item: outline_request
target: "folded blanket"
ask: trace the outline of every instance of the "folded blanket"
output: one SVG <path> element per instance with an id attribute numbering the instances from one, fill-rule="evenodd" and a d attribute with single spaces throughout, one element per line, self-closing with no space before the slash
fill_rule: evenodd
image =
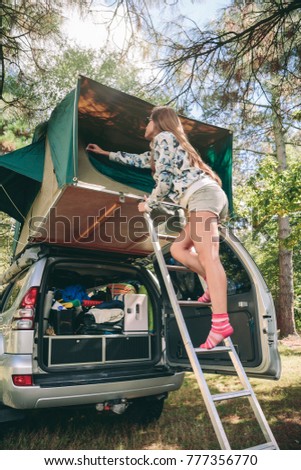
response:
<path id="1" fill-rule="evenodd" d="M 89 310 L 88 314 L 93 315 L 96 323 L 114 323 L 120 321 L 124 316 L 124 311 L 121 309 L 116 308 L 108 309 L 94 308 Z"/>

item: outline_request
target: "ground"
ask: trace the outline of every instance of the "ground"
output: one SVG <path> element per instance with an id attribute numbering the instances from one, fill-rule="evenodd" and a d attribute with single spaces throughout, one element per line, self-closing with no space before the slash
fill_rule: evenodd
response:
<path id="1" fill-rule="evenodd" d="M 301 348 L 301 336 L 297 335 L 290 335 L 286 337 L 280 340 L 279 339 L 279 343 L 284 345 L 285 346 L 290 348 L 297 349 Z"/>

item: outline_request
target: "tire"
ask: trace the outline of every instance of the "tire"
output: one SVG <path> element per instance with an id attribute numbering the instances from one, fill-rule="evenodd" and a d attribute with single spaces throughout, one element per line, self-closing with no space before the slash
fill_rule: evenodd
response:
<path id="1" fill-rule="evenodd" d="M 136 424 L 146 426 L 152 423 L 157 421 L 160 417 L 164 407 L 164 401 L 167 396 L 161 396 L 159 397 L 147 397 L 136 399 L 129 407 L 126 412 L 127 418 L 132 424 Z"/>

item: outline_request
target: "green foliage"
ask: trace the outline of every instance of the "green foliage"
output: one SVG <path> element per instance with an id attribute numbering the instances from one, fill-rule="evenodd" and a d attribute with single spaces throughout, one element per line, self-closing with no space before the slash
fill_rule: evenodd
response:
<path id="1" fill-rule="evenodd" d="M 1 48 L 1 66 L 0 99 L 13 106 L 22 105 L 22 97 L 18 96 L 19 88 L 15 88 L 16 94 L 11 95 L 10 99 L 4 98 L 4 95 L 10 87 L 12 92 L 13 88 L 8 85 L 9 76 L 13 76 L 22 85 L 26 87 L 31 87 L 31 83 L 35 76 L 30 72 L 41 69 L 46 48 L 46 44 L 56 40 L 61 37 L 60 27 L 64 16 L 64 9 L 71 5 L 77 6 L 81 9 L 88 7 L 90 3 L 86 0 L 66 0 L 63 2 L 58 2 L 54 0 L 44 0 L 36 1 L 20 0 L 16 1 L 8 0 L 0 4 L 1 12 L 1 31 L 2 35 Z"/>
<path id="2" fill-rule="evenodd" d="M 0 241 L 1 239 L 0 246 L 0 273 L 6 270 L 9 266 L 12 255 L 12 249 L 14 237 L 14 232 L 15 228 L 14 224 L 14 220 L 10 218 L 7 214 L 0 212 Z"/>
<path id="3" fill-rule="evenodd" d="M 131 90 L 133 94 L 139 88 L 141 88 L 141 81 L 138 68 L 128 63 L 120 53 L 112 53 L 108 54 L 104 49 L 97 51 L 93 49 L 81 48 L 73 46 L 61 48 L 61 53 L 51 58 L 52 67 L 47 72 L 39 75 L 38 80 L 35 85 L 36 94 L 39 96 L 43 104 L 49 109 L 53 108 L 66 94 L 76 86 L 77 79 L 79 75 L 83 75 L 109 86 L 114 87 L 126 92 Z"/>
<path id="4" fill-rule="evenodd" d="M 247 221 L 247 228 L 239 228 L 238 223 L 236 228 L 239 232 L 240 237 L 258 265 L 274 297 L 278 296 L 278 277 L 279 273 L 278 258 L 279 247 L 278 232 L 278 217 L 289 216 L 291 231 L 289 235 L 284 241 L 285 246 L 293 251 L 294 269 L 295 313 L 296 327 L 301 331 L 301 247 L 300 243 L 301 237 L 301 169 L 297 156 L 291 156 L 288 160 L 287 170 L 279 172 L 277 160 L 270 156 L 266 156 L 259 164 L 253 176 L 247 180 L 243 186 L 238 186 L 235 191 L 235 202 L 236 212 L 240 218 Z"/>
<path id="5" fill-rule="evenodd" d="M 301 110 L 298 110 L 293 113 L 294 118 L 298 121 L 301 121 Z"/>
<path id="6" fill-rule="evenodd" d="M 253 230 L 258 231 L 264 229 L 266 230 L 273 221 L 279 217 L 290 216 L 293 220 L 291 233 L 285 242 L 287 248 L 292 249 L 299 245 L 300 225 L 296 216 L 301 207 L 301 168 L 297 159 L 289 162 L 287 169 L 279 171 L 279 167 L 278 163 L 273 157 L 267 156 L 259 165 L 257 170 L 254 174 L 247 182 L 245 187 L 237 189 L 238 195 L 244 198 L 244 203 L 253 208 L 252 224 Z M 247 187 L 248 191 L 244 192 Z"/>
<path id="7" fill-rule="evenodd" d="M 31 140 L 32 135 L 27 123 L 24 119 L 20 118 L 16 120 L 12 118 L 2 116 L 0 119 L 0 148 L 2 148 L 3 153 L 17 149 L 29 144 Z"/>

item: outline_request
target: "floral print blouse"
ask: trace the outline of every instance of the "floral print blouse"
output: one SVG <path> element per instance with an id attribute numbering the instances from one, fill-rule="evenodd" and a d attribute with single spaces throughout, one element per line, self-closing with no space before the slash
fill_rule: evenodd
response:
<path id="1" fill-rule="evenodd" d="M 197 182 L 197 190 L 210 183 L 214 183 L 214 180 L 198 167 L 191 167 L 187 153 L 181 146 L 173 134 L 167 131 L 163 131 L 156 136 L 153 141 L 153 147 L 155 168 L 155 172 L 153 176 L 155 181 L 155 186 L 152 192 L 147 199 L 147 206 L 151 209 L 155 208 L 158 202 L 168 198 L 172 200 L 175 204 L 180 204 L 188 188 L 193 184 Z M 118 152 L 110 152 L 109 158 L 117 162 L 142 168 L 151 168 L 151 152 L 149 151 L 138 155 L 120 151 Z"/>

